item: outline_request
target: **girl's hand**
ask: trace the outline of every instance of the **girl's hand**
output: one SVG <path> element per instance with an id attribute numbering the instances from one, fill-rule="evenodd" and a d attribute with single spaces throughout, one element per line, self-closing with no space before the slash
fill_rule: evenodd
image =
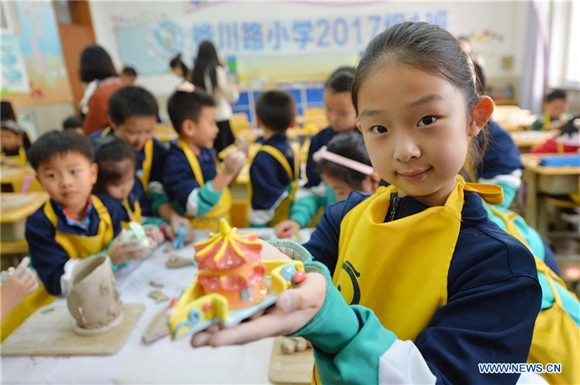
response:
<path id="1" fill-rule="evenodd" d="M 156 249 L 159 244 L 163 242 L 165 238 L 158 226 L 152 225 L 146 225 L 145 227 L 144 225 L 145 232 L 149 241 L 150 245 L 149 249 L 152 251 Z"/>
<path id="2" fill-rule="evenodd" d="M 178 215 L 173 215 L 170 220 L 169 225 L 165 227 L 165 234 L 172 242 L 176 238 L 180 226 L 185 227 L 186 231 L 186 235 L 184 239 L 185 244 L 192 242 L 194 240 L 195 234 L 193 229 L 189 220 L 185 218 Z"/>
<path id="3" fill-rule="evenodd" d="M 113 264 L 118 265 L 130 260 L 137 260 L 143 258 L 150 251 L 146 248 L 141 245 L 139 240 L 135 240 L 123 241 L 121 236 L 119 234 L 113 241 L 108 251 L 108 255 L 113 263 Z"/>
<path id="4" fill-rule="evenodd" d="M 324 303 L 326 292 L 326 281 L 323 275 L 316 273 L 308 273 L 306 280 L 296 287 L 281 293 L 275 305 L 268 309 L 264 315 L 225 329 L 222 325 L 213 325 L 209 328 L 192 336 L 191 345 L 195 348 L 208 345 L 215 347 L 224 345 L 243 344 L 265 338 L 293 333 L 305 326 L 317 313 Z"/>
<path id="5" fill-rule="evenodd" d="M 279 238 L 292 238 L 301 227 L 299 223 L 293 220 L 286 220 L 277 224 L 274 228 L 275 235 Z"/>

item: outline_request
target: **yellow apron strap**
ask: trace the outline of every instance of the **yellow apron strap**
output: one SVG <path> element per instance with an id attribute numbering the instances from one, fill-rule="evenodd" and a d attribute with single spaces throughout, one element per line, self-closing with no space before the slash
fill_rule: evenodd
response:
<path id="1" fill-rule="evenodd" d="M 91 198 L 93 205 L 99 216 L 100 220 L 99 229 L 104 225 L 107 225 L 105 236 L 106 243 L 110 242 L 113 238 L 114 235 L 113 230 L 113 225 L 111 217 L 109 211 L 99 198 L 95 195 L 91 195 Z"/>
<path id="2" fill-rule="evenodd" d="M 142 223 L 141 216 L 141 212 L 142 212 L 140 204 L 138 200 L 137 199 L 134 203 L 134 209 L 131 209 L 131 207 L 129 203 L 127 198 L 126 197 L 123 201 L 123 205 L 127 212 L 129 217 L 129 220 L 140 224 Z M 126 228 L 125 225 L 124 228 Z"/>
<path id="3" fill-rule="evenodd" d="M 111 129 L 112 128 L 108 127 L 106 128 L 101 132 L 100 137 L 101 137 L 105 138 L 104 137 L 108 136 L 111 131 Z"/>
<path id="4" fill-rule="evenodd" d="M 27 163 L 27 158 L 25 149 L 22 147 L 19 148 L 19 153 L 18 158 L 20 163 L 24 165 Z"/>
<path id="5" fill-rule="evenodd" d="M 488 205 L 487 206 L 494 215 L 502 220 L 506 226 L 505 231 L 516 238 L 527 247 L 532 251 L 526 241 L 517 227 L 513 221 L 516 217 L 516 213 L 504 213 L 498 210 L 490 204 L 484 203 Z"/>
<path id="6" fill-rule="evenodd" d="M 545 113 L 544 116 L 543 129 L 545 130 L 549 130 L 551 127 L 551 117 L 549 113 Z"/>
<path id="7" fill-rule="evenodd" d="M 287 173 L 291 182 L 294 178 L 292 168 L 289 163 L 286 157 L 279 150 L 272 146 L 268 145 L 264 145 L 259 149 L 269 154 L 277 160 L 282 166 Z M 297 174 L 295 174 L 297 178 Z M 296 155 L 295 158 L 296 160 Z"/>
<path id="8" fill-rule="evenodd" d="M 465 187 L 465 191 L 474 192 L 481 196 L 483 200 L 490 204 L 496 205 L 503 203 L 503 190 L 500 186 L 488 184 L 470 183 L 466 183 Z"/>
<path id="9" fill-rule="evenodd" d="M 177 140 L 177 146 L 182 149 L 188 160 L 189 164 L 193 171 L 195 179 L 201 187 L 205 187 L 205 183 L 202 171 L 199 162 L 187 144 L 180 139 Z"/>
<path id="10" fill-rule="evenodd" d="M 54 228 L 56 229 L 57 225 L 57 218 L 51 203 L 50 201 L 49 201 L 45 203 L 44 208 L 44 212 L 46 216 L 50 221 Z"/>

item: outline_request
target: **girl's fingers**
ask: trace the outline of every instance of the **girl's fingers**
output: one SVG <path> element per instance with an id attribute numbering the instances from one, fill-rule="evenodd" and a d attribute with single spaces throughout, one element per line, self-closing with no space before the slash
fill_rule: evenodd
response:
<path id="1" fill-rule="evenodd" d="M 300 284 L 297 288 L 288 290 L 281 293 L 277 301 L 276 306 L 281 310 L 288 313 L 291 312 L 313 308 L 319 309 L 324 302 L 326 289 L 326 282 L 323 275 L 316 273 L 308 273 L 305 281 Z"/>

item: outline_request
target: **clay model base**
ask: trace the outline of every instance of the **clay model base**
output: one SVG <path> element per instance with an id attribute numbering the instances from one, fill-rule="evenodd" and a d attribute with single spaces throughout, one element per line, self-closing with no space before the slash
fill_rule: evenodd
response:
<path id="1" fill-rule="evenodd" d="M 99 328 L 89 329 L 83 328 L 79 326 L 74 318 L 72 320 L 72 329 L 74 333 L 80 336 L 94 336 L 98 335 L 103 334 L 113 329 L 119 325 L 122 321 L 124 316 L 124 312 L 122 310 L 119 315 L 109 324 Z"/>

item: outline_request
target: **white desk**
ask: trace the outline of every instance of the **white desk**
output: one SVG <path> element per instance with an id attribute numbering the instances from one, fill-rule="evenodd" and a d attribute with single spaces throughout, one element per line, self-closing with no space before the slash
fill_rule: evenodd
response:
<path id="1" fill-rule="evenodd" d="M 181 250 L 163 251 L 169 244 L 165 243 L 150 257 L 129 267 L 116 277 L 124 303 L 145 303 L 146 311 L 139 320 L 123 346 L 117 354 L 109 356 L 35 357 L 2 357 L 1 384 L 169 384 L 202 383 L 241 383 L 262 384 L 269 383 L 268 371 L 273 344 L 272 338 L 241 346 L 194 349 L 190 347 L 188 336 L 174 342 L 167 337 L 145 346 L 141 341 L 142 332 L 153 318 L 169 302 L 157 303 L 146 295 L 154 288 L 149 283 L 152 279 L 161 282 L 165 285 L 161 290 L 169 296 L 177 296 L 183 288 L 191 283 L 195 270 L 194 266 L 176 269 L 169 269 L 164 266 L 167 256 L 173 254 L 190 257 L 194 256 L 192 243 Z M 196 240 L 207 239 L 207 231 L 197 230 Z M 272 230 L 260 229 L 257 234 L 273 234 Z M 303 230 L 300 237 L 309 237 L 310 231 Z"/>

